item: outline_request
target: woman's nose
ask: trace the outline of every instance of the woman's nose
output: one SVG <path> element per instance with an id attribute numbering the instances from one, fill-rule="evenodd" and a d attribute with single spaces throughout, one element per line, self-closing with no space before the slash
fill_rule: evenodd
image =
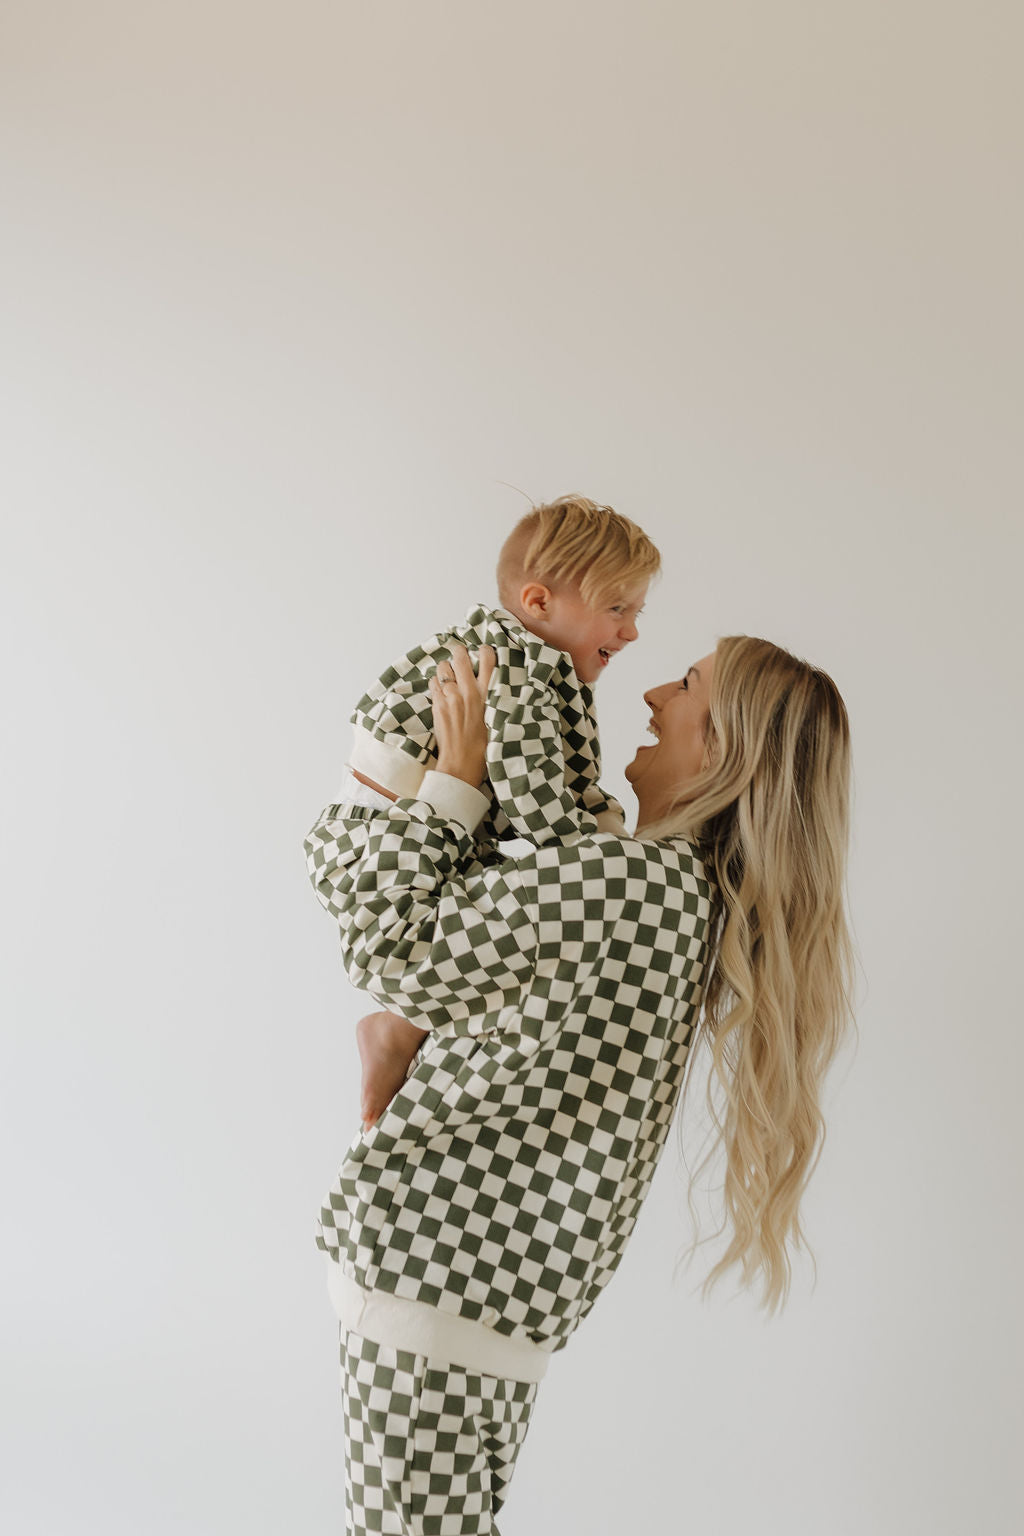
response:
<path id="1" fill-rule="evenodd" d="M 671 699 L 673 693 L 679 693 L 680 685 L 675 682 L 663 682 L 658 688 L 653 688 L 643 695 L 643 701 L 652 710 L 660 710 L 666 699 Z"/>

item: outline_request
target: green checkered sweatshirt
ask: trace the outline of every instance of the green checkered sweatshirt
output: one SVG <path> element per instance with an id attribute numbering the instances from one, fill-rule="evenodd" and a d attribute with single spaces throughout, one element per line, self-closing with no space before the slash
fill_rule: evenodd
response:
<path id="1" fill-rule="evenodd" d="M 708 951 L 711 888 L 694 849 L 682 839 L 645 842 L 602 833 L 485 868 L 473 856 L 471 834 L 418 800 L 398 800 L 387 812 L 346 805 L 328 805 L 306 841 L 309 874 L 319 899 L 339 926 L 345 965 L 351 982 L 429 1033 L 410 1077 L 371 1130 L 356 1136 L 320 1213 L 316 1242 L 365 1288 L 432 1305 L 553 1351 L 562 1348 L 610 1279 L 623 1255 L 666 1139 L 700 1002 Z"/>
<path id="2" fill-rule="evenodd" d="M 452 642 L 476 651 L 484 643 L 493 647 L 497 658 L 486 705 L 487 772 L 495 805 L 478 829 L 477 853 L 501 837 L 519 836 L 539 845 L 599 830 L 597 818 L 611 814 L 624 830 L 623 807 L 599 786 L 600 749 L 591 688 L 579 681 L 569 655 L 543 643 L 507 611 L 475 606 L 461 623 L 434 635 L 393 663 L 357 703 L 350 722 L 426 767 L 434 767 L 436 748 L 428 683 L 439 662 L 450 659 Z"/>

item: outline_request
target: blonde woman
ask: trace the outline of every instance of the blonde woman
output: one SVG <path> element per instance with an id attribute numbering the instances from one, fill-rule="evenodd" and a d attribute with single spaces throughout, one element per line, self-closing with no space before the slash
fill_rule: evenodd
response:
<path id="1" fill-rule="evenodd" d="M 467 653 L 457 649 L 431 682 L 439 761 L 413 801 L 327 808 L 306 843 L 316 894 L 338 923 L 349 977 L 426 1034 L 413 1070 L 367 1133 L 357 1136 L 321 1211 L 319 1237 L 340 1322 L 349 1527 L 354 1536 L 492 1536 L 547 1361 L 567 1343 L 617 1268 L 666 1139 L 699 1011 L 725 1098 L 720 1118 L 730 1243 L 709 1284 L 735 1264 L 770 1309 L 786 1300 L 792 1248 L 802 1241 L 798 1206 L 821 1144 L 821 1084 L 847 1021 L 848 938 L 842 902 L 849 798 L 849 730 L 843 701 L 827 675 L 763 640 L 729 638 L 676 681 L 646 693 L 655 743 L 639 749 L 626 774 L 640 802 L 637 835 L 598 834 L 485 868 L 473 859 L 473 831 L 486 811 L 484 701 L 494 658 L 483 648 L 476 677 Z"/>

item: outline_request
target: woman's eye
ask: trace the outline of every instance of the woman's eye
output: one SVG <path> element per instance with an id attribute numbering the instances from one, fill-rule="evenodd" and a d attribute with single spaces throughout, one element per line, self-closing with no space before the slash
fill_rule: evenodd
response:
<path id="1" fill-rule="evenodd" d="M 680 684 L 680 688 L 684 691 L 688 691 L 688 679 L 684 678 Z"/>

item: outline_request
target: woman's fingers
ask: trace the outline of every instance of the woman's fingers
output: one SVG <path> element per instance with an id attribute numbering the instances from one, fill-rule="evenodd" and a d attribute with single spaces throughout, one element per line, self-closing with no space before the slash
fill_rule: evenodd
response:
<path id="1" fill-rule="evenodd" d="M 451 644 L 451 657 L 449 663 L 441 662 L 431 682 L 437 684 L 441 690 L 469 688 L 471 684 L 475 684 L 476 692 L 481 700 L 485 699 L 496 664 L 496 654 L 493 648 L 487 645 L 480 647 L 478 655 L 478 670 L 475 674 L 469 650 L 463 645 Z"/>
<path id="2" fill-rule="evenodd" d="M 449 648 L 451 653 L 449 665 L 459 681 L 465 681 L 467 673 L 471 675 L 473 670 L 469 655 L 468 649 L 460 644 L 452 644 Z"/>
<path id="3" fill-rule="evenodd" d="M 475 676 L 472 662 L 468 649 L 462 645 L 454 644 L 450 646 L 451 656 L 449 665 L 450 671 L 454 674 L 458 687 L 466 686 L 474 680 Z M 439 669 L 443 676 L 444 668 L 443 662 Z"/>
<path id="4" fill-rule="evenodd" d="M 438 745 L 437 769 L 462 779 L 475 786 L 482 782 L 486 772 L 485 761 L 487 741 L 484 706 L 485 697 L 495 663 L 495 655 L 491 647 L 480 647 L 479 675 L 475 674 L 469 653 L 463 645 L 451 645 L 451 661 L 440 663 L 428 686 L 434 713 L 434 732 Z"/>

